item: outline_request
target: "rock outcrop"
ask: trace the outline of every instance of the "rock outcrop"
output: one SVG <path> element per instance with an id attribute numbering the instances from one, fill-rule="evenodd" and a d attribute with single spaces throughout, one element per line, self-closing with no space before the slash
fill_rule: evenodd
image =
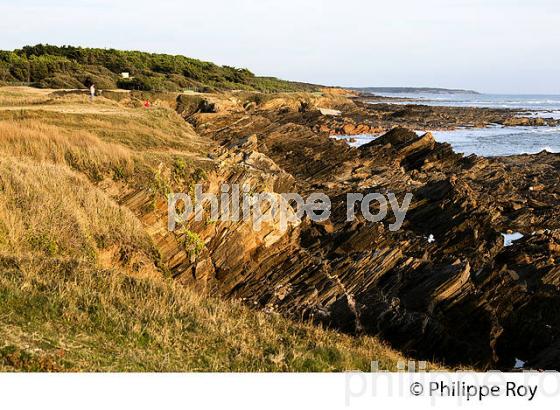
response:
<path id="1" fill-rule="evenodd" d="M 356 150 L 327 136 L 337 123 L 355 123 L 361 108 L 336 96 L 329 108 L 341 110 L 341 115 L 325 116 L 307 100 L 272 98 L 265 103 L 241 98 L 232 106 L 220 101 L 220 96 L 212 97 L 215 110 L 201 109 L 209 104 L 181 95 L 177 109 L 202 137 L 212 139 L 220 146 L 212 156 L 218 170 L 206 184 L 216 192 L 218 183 L 248 182 L 259 188 L 277 193 L 295 191 L 305 196 L 320 191 L 332 199 L 332 215 L 328 222 L 317 223 L 304 218 L 280 233 L 274 224 L 255 234 L 247 222 L 192 223 L 188 226 L 204 240 L 204 250 L 191 258 L 180 248 L 181 238 L 160 228 L 154 236 L 172 273 L 183 283 L 198 286 L 227 297 L 243 299 L 250 305 L 299 319 L 309 318 L 349 333 L 378 335 L 411 356 L 485 368 L 511 368 L 518 357 L 532 366 L 560 369 L 558 302 L 560 295 L 560 242 L 558 222 L 560 156 L 548 153 L 491 159 L 455 154 L 449 145 L 437 143 L 429 133 L 419 136 L 405 128 L 396 128 Z M 410 191 L 414 196 L 402 228 L 394 233 L 387 226 L 394 221 L 369 222 L 360 215 L 353 221 L 346 221 L 346 193 L 394 193 L 399 200 Z M 502 232 L 521 231 L 526 237 L 505 248 Z M 161 205 L 159 218 L 144 215 L 144 223 L 157 225 L 164 213 Z M 358 118 L 358 123 L 375 123 L 373 116 Z"/>

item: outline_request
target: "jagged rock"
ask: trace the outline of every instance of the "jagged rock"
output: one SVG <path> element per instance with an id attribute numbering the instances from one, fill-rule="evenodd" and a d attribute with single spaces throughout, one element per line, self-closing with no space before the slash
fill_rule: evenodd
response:
<path id="1" fill-rule="evenodd" d="M 262 233 L 253 233 L 249 223 L 223 223 L 193 226 L 206 241 L 205 253 L 192 263 L 178 248 L 174 236 L 160 232 L 154 235 L 166 262 L 180 281 L 190 284 L 204 283 L 203 287 L 222 296 L 243 299 L 255 307 L 268 308 L 294 318 L 310 318 L 347 332 L 378 335 L 411 356 L 473 366 L 510 368 L 517 357 L 533 365 L 560 369 L 560 349 L 557 342 L 560 331 L 560 294 L 559 239 L 560 155 L 545 153 L 503 158 L 464 157 L 453 152 L 449 145 L 437 143 L 429 133 L 419 136 L 407 129 L 393 126 L 401 123 L 420 128 L 429 123 L 447 126 L 505 121 L 512 113 L 495 110 L 465 110 L 415 106 L 399 108 L 348 102 L 321 97 L 320 106 L 341 109 L 339 117 L 323 116 L 316 108 L 319 101 L 299 96 L 274 96 L 247 112 L 242 99 L 225 113 L 198 114 L 178 99 L 178 109 L 203 137 L 214 139 L 223 151 L 213 160 L 221 164 L 209 184 L 215 190 L 219 182 L 244 181 L 257 182 L 275 193 L 295 191 L 305 196 L 318 190 L 328 194 L 333 204 L 330 222 L 320 224 L 304 219 L 282 233 L 275 224 L 268 224 Z M 372 223 L 359 216 L 354 222 L 346 221 L 346 193 L 393 192 L 398 198 L 411 191 L 414 196 L 403 226 L 397 233 L 386 228 L 389 221 Z M 392 130 L 358 149 L 328 137 L 335 129 L 350 133 L 383 128 Z M 526 236 L 505 249 L 501 232 L 520 231 Z M 143 201 L 133 196 L 123 202 L 138 205 Z M 146 224 L 158 218 L 144 216 Z M 300 101 L 310 101 L 302 111 Z"/>
<path id="2" fill-rule="evenodd" d="M 349 124 L 345 124 L 342 129 L 345 135 L 351 135 L 356 132 L 356 128 L 354 124 L 348 123 Z"/>

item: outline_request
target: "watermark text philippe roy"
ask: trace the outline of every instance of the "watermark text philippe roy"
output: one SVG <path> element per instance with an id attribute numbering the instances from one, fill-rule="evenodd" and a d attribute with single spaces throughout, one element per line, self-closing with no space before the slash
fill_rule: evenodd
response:
<path id="1" fill-rule="evenodd" d="M 168 195 L 168 231 L 174 231 L 177 226 L 193 218 L 197 221 L 201 221 L 205 218 L 215 221 L 229 222 L 244 221 L 250 221 L 254 230 L 259 231 L 265 223 L 277 223 L 280 230 L 284 231 L 291 225 L 297 225 L 305 216 L 315 222 L 325 222 L 331 217 L 331 200 L 327 194 L 317 192 L 310 194 L 305 198 L 297 193 L 251 192 L 250 185 L 222 184 L 217 193 L 211 192 L 203 192 L 204 186 L 199 184 L 194 187 L 194 195 L 185 193 L 173 193 Z M 393 217 L 387 227 L 392 231 L 400 230 L 413 197 L 412 193 L 403 194 L 400 205 L 395 193 L 388 193 L 384 194 L 372 192 L 367 194 L 357 193 L 346 193 L 346 221 L 354 221 L 359 213 L 369 222 L 380 222 L 389 217 L 390 211 Z"/>

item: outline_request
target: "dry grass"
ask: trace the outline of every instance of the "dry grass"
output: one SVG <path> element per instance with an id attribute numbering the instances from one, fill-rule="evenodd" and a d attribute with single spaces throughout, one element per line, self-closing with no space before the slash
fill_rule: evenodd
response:
<path id="1" fill-rule="evenodd" d="M 58 128 L 60 133 L 88 133 L 96 136 L 103 141 L 121 145 L 133 150 L 144 152 L 152 150 L 182 150 L 188 153 L 206 154 L 214 143 L 197 136 L 191 126 L 172 110 L 167 108 L 139 109 L 121 108 L 107 112 L 96 113 L 96 107 L 87 104 L 82 104 L 86 109 L 79 109 L 72 106 L 57 105 L 57 110 L 49 110 L 50 106 L 39 106 L 35 109 L 9 110 L 0 110 L 0 123 L 11 123 L 15 126 L 25 127 L 35 121 Z"/>
<path id="2" fill-rule="evenodd" d="M 99 182 L 104 179 L 125 180 L 136 187 L 150 187 L 155 173 L 164 165 L 171 169 L 176 158 L 182 158 L 195 169 L 209 167 L 207 153 L 215 147 L 213 142 L 200 138 L 180 116 L 169 108 L 161 107 L 147 110 L 143 108 L 131 109 L 107 99 L 97 98 L 92 105 L 85 96 L 69 94 L 58 96 L 47 104 L 38 104 L 33 108 L 14 106 L 7 110 L 0 110 L 0 154 L 11 157 L 27 158 L 33 161 L 67 165 L 84 174 L 93 182 Z M 17 89 L 20 94 L 25 95 L 28 89 L 24 87 L 10 87 Z M 6 94 L 5 88 L 0 88 L 0 94 Z M 108 107 L 111 111 L 103 111 Z"/>
<path id="3" fill-rule="evenodd" d="M 51 90 L 44 90 L 28 87 L 20 87 L 11 86 L 7 87 L 0 87 L 0 107 L 8 107 L 22 105 L 45 104 L 50 100 L 50 95 Z"/>
<path id="4" fill-rule="evenodd" d="M 103 141 L 93 134 L 84 130 L 68 131 L 63 128 L 46 124 L 38 119 L 22 119 L 24 120 L 0 121 L 0 152 L 7 157 L 28 158 L 38 162 L 48 162 L 56 164 L 66 164 L 77 170 L 85 173 L 92 177 L 105 174 L 112 170 L 128 174 L 133 171 L 133 156 L 130 150 L 120 145 Z"/>
<path id="5" fill-rule="evenodd" d="M 117 205 L 100 190 L 92 186 L 86 178 L 71 171 L 64 165 L 40 164 L 0 157 L 0 251 L 16 255 L 40 254 L 53 257 L 64 257 L 94 261 L 98 259 L 100 251 L 116 246 L 123 252 L 133 253 L 137 251 L 147 254 L 153 253 L 149 240 L 140 223 L 129 210 Z"/>
<path id="6" fill-rule="evenodd" d="M 89 93 L 86 89 L 85 91 L 68 93 L 54 92 L 49 95 L 50 99 L 47 104 L 57 105 L 55 104 L 71 105 L 82 105 L 86 107 L 95 107 L 108 106 L 118 108 L 123 108 L 115 101 L 99 96 L 96 97 L 91 101 Z"/>
<path id="7" fill-rule="evenodd" d="M 15 110 L 0 110 L 0 370 L 38 371 L 301 371 L 368 370 L 372 360 L 379 360 L 382 368 L 394 369 L 397 361 L 404 359 L 374 338 L 353 338 L 248 309 L 235 301 L 228 302 L 204 297 L 164 276 L 159 268 L 159 257 L 142 225 L 130 211 L 120 206 L 98 187 L 107 185 L 125 190 L 145 172 L 159 177 L 164 165 L 183 176 L 199 172 L 213 143 L 200 139 L 177 114 L 165 107 L 148 110 L 127 108 L 101 102 L 91 105 L 79 96 L 61 97 L 55 101 L 59 111 L 45 111 L 41 102 L 46 94 L 23 88 L 11 89 L 1 88 L 0 104 L 12 105 Z M 118 110 L 118 115 L 91 112 L 98 107 Z M 149 189 L 160 189 L 162 183 L 156 178 Z M 17 105 L 38 104 L 38 109 L 21 108 Z M 108 176 L 120 181 L 114 184 Z"/>
<path id="8" fill-rule="evenodd" d="M 297 324 L 278 316 L 252 311 L 233 301 L 226 302 L 201 296 L 169 279 L 131 276 L 114 270 L 104 270 L 71 261 L 36 259 L 14 259 L 0 257 L 0 296 L 3 302 L 0 306 L 0 338 L 4 345 L 0 347 L 0 370 L 134 371 L 336 371 L 357 369 L 367 371 L 372 360 L 379 360 L 381 369 L 396 369 L 396 362 L 405 359 L 374 338 L 353 338 L 304 324 Z"/>

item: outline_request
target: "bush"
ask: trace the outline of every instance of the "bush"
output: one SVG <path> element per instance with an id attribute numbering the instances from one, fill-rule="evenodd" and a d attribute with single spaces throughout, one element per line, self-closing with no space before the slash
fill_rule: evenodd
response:
<path id="1" fill-rule="evenodd" d="M 183 235 L 181 241 L 185 250 L 191 259 L 195 258 L 203 251 L 205 247 L 205 243 L 197 233 L 184 228 L 182 233 Z"/>
<path id="2" fill-rule="evenodd" d="M 58 89 L 62 88 L 67 89 L 77 89 L 85 87 L 81 82 L 74 77 L 70 75 L 64 74 L 58 74 L 56 75 L 31 84 L 39 88 L 54 88 Z"/>
<path id="3" fill-rule="evenodd" d="M 117 88 L 117 83 L 111 78 L 104 77 L 93 74 L 89 74 L 86 78 L 81 77 L 80 82 L 87 88 L 93 83 L 97 89 L 101 90 L 112 89 Z"/>
<path id="4" fill-rule="evenodd" d="M 256 77 L 251 71 L 228 66 L 222 66 L 182 56 L 107 49 L 85 48 L 69 46 L 60 47 L 40 44 L 33 46 L 26 46 L 19 50 L 9 51 L 0 51 L 0 80 L 9 81 L 34 82 L 41 85 L 68 87 L 67 84 L 79 82 L 83 84 L 89 75 L 99 88 L 112 88 L 116 86 L 124 89 L 146 91 L 175 91 L 186 88 L 205 92 L 232 89 L 257 90 L 265 92 L 278 91 L 295 91 L 312 90 L 316 88 L 306 84 L 294 83 L 271 78 Z M 128 72 L 134 77 L 130 79 L 120 79 L 120 72 Z M 73 77 L 75 81 L 69 81 L 67 76 Z"/>
<path id="5" fill-rule="evenodd" d="M 128 79 L 119 79 L 117 82 L 117 87 L 128 90 L 151 91 L 153 90 L 153 86 L 149 79 L 145 77 L 136 77 Z"/>
<path id="6" fill-rule="evenodd" d="M 9 81 L 13 79 L 13 78 L 10 73 L 10 68 L 8 63 L 1 61 L 0 62 L 0 81 Z"/>

